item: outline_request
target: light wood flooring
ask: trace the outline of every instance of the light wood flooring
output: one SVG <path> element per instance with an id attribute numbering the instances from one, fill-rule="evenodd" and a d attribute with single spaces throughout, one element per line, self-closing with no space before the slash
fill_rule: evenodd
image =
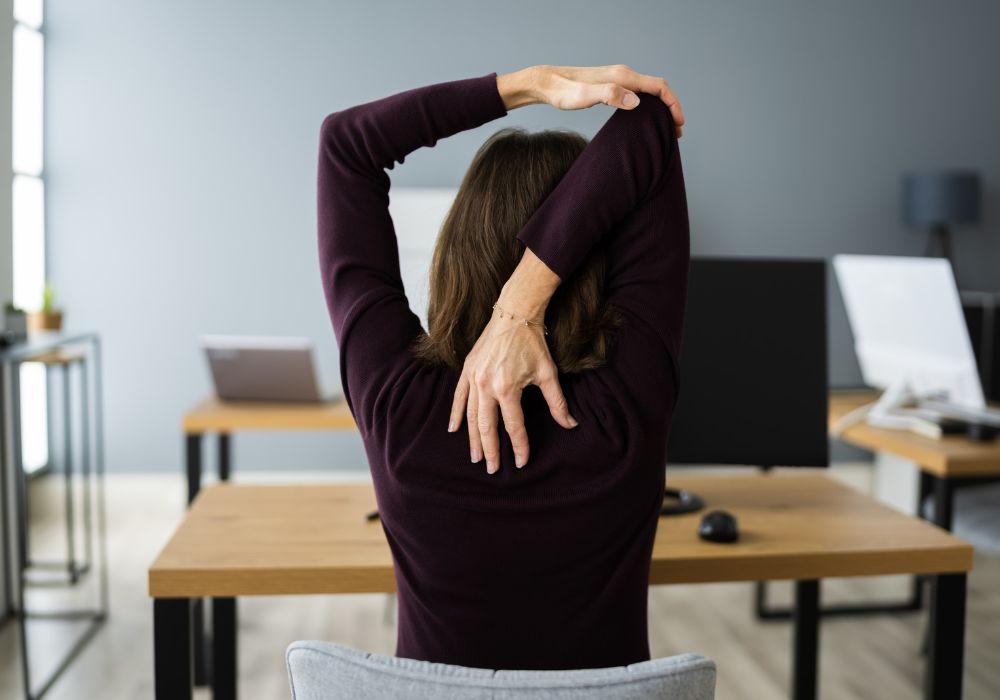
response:
<path id="1" fill-rule="evenodd" d="M 152 606 L 146 595 L 146 569 L 181 518 L 184 486 L 180 476 L 160 475 L 111 475 L 107 481 L 111 583 L 111 619 L 46 696 L 54 700 L 152 698 Z M 717 696 L 720 700 L 765 700 L 787 698 L 791 640 L 787 622 L 758 623 L 752 615 L 752 586 L 745 584 L 716 585 L 653 587 L 650 596 L 650 637 L 654 657 L 694 650 L 715 659 L 719 668 Z M 239 600 L 239 665 L 241 697 L 245 700 L 289 698 L 283 659 L 284 647 L 295 639 L 326 639 L 381 653 L 393 653 L 395 632 L 386 595 L 370 594 L 349 596 L 249 598 Z M 923 613 L 825 620 L 822 625 L 819 696 L 833 700 L 908 700 L 922 697 L 923 658 L 919 650 L 925 624 Z M 1000 696 L 1000 557 L 978 554 L 970 581 L 966 652 L 965 699 L 992 700 Z M 63 553 L 61 483 L 49 476 L 32 485 L 34 556 Z M 827 581 L 823 589 L 824 600 L 899 600 L 909 591 L 906 578 L 886 578 Z M 43 673 L 78 627 L 75 623 L 31 621 L 29 639 L 35 673 Z M 0 699 L 21 698 L 20 650 L 15 624 L 0 626 Z M 239 474 L 240 481 L 334 481 L 358 474 Z M 867 466 L 832 467 L 831 473 L 864 490 L 871 484 Z M 64 604 L 67 594 L 53 589 L 33 593 L 36 607 Z M 788 600 L 788 585 L 772 585 L 772 598 L 777 604 Z M 87 588 L 73 594 L 82 599 L 95 592 Z M 210 698 L 204 690 L 195 697 Z"/>

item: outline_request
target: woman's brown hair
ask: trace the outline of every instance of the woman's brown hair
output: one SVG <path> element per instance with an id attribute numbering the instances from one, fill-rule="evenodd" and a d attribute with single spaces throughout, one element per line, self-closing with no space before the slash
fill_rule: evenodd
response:
<path id="1" fill-rule="evenodd" d="M 478 149 L 438 235 L 430 269 L 428 331 L 415 339 L 414 355 L 435 364 L 444 364 L 460 372 L 466 357 L 489 320 L 502 287 L 521 259 L 525 246 L 516 236 L 587 145 L 587 139 L 572 131 L 552 130 L 530 133 L 519 127 L 509 127 L 496 132 Z M 607 263 L 604 244 L 598 243 L 569 278 L 562 281 L 546 310 L 547 342 L 559 372 L 576 373 L 603 365 L 621 318 L 605 299 Z"/>

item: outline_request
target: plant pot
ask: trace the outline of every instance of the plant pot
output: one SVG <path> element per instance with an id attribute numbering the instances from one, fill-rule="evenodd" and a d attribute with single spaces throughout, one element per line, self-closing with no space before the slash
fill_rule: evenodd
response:
<path id="1" fill-rule="evenodd" d="M 63 315 L 61 311 L 47 312 L 42 311 L 28 314 L 28 332 L 53 331 L 59 331 L 62 326 L 62 321 Z"/>

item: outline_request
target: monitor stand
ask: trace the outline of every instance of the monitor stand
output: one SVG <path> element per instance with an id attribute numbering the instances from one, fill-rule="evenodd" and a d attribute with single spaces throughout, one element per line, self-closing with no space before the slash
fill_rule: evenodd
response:
<path id="1" fill-rule="evenodd" d="M 900 428 L 907 430 L 913 427 L 914 423 L 913 417 L 899 414 L 899 410 L 908 404 L 914 402 L 917 398 L 906 382 L 898 382 L 887 388 L 869 410 L 864 421 L 877 428 Z"/>
<path id="2" fill-rule="evenodd" d="M 906 405 L 915 402 L 918 398 L 911 390 L 907 382 L 898 382 L 888 387 L 875 402 L 861 406 L 849 412 L 836 421 L 829 431 L 832 436 L 837 437 L 845 430 L 855 424 L 863 421 L 874 427 L 910 430 L 918 427 L 921 422 L 915 414 L 907 415 L 903 410 Z"/>
<path id="3" fill-rule="evenodd" d="M 922 418 L 928 418 L 920 412 L 938 414 L 943 418 L 973 423 L 981 423 L 995 427 L 1000 427 L 1000 411 L 986 407 L 978 408 L 952 402 L 948 400 L 940 393 L 932 393 L 922 396 L 910 390 L 906 383 L 901 383 L 888 387 L 867 413 L 866 420 L 870 425 L 888 428 L 918 429 Z M 904 407 L 910 404 L 916 404 L 916 409 L 908 413 Z"/>
<path id="4" fill-rule="evenodd" d="M 922 396 L 913 391 L 905 382 L 894 384 L 886 389 L 877 401 L 857 407 L 839 418 L 829 429 L 830 436 L 837 437 L 854 424 L 864 422 L 874 427 L 905 430 L 933 439 L 939 439 L 945 434 L 967 433 L 971 441 L 988 441 L 994 439 L 1000 427 L 1000 410 L 988 408 L 975 408 L 949 402 L 939 393 L 928 393 Z"/>

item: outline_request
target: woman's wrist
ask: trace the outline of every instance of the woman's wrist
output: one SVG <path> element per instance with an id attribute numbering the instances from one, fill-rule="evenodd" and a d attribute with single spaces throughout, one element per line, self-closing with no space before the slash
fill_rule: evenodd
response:
<path id="1" fill-rule="evenodd" d="M 537 73 L 535 67 L 529 67 L 514 72 L 496 76 L 498 91 L 503 101 L 505 109 L 509 111 L 516 108 L 542 102 L 538 88 Z"/>
<path id="2" fill-rule="evenodd" d="M 549 297 L 541 297 L 530 290 L 509 287 L 505 285 L 498 298 L 494 308 L 501 318 L 510 318 L 522 323 L 525 319 L 535 323 L 543 323 L 549 299 Z"/>
<path id="3" fill-rule="evenodd" d="M 542 261 L 537 257 L 531 249 L 526 247 L 521 260 L 501 290 L 497 303 L 504 309 L 505 314 L 540 322 L 544 317 L 546 309 L 560 282 L 560 278 Z"/>

